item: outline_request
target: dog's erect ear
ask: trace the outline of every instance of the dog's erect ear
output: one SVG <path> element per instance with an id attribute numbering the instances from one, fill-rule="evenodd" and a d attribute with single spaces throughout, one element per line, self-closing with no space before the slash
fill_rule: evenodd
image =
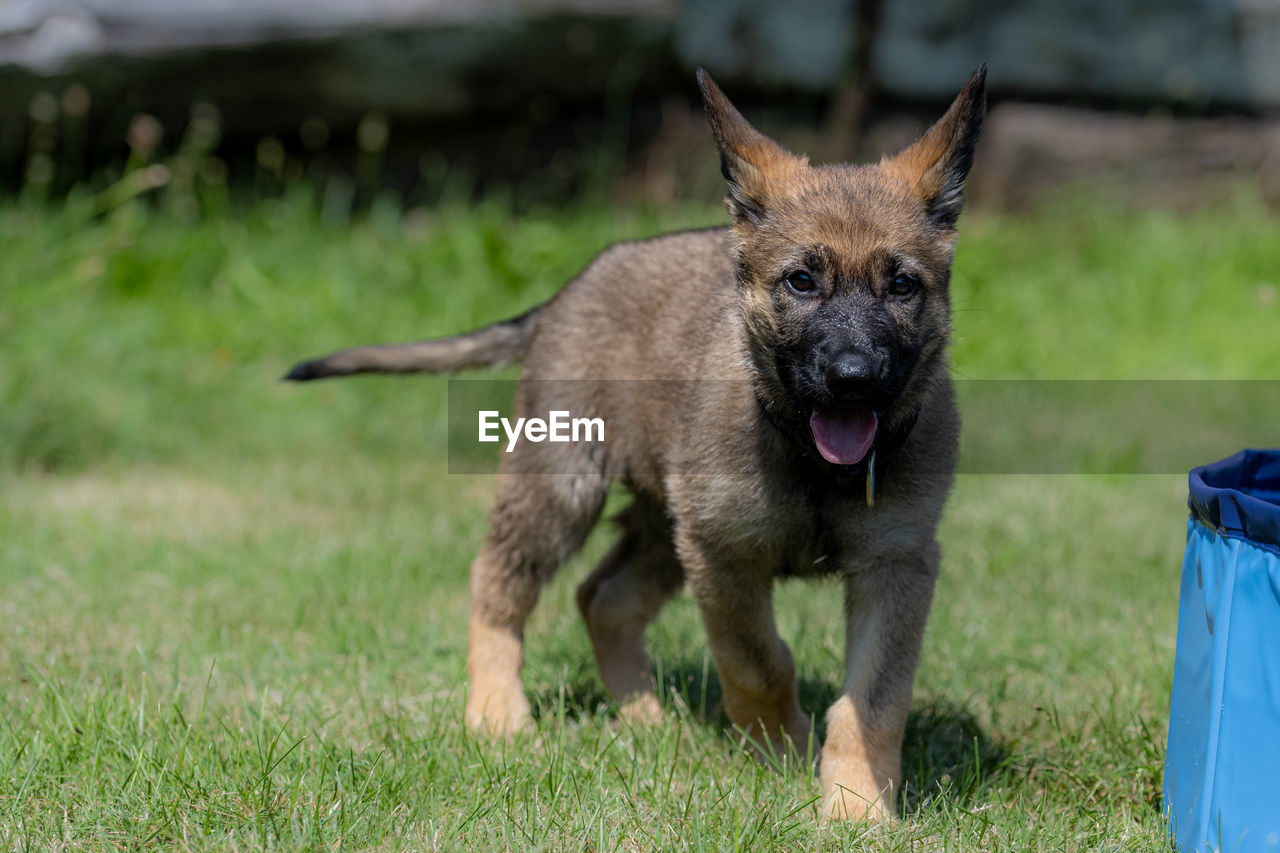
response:
<path id="1" fill-rule="evenodd" d="M 974 150 L 980 132 L 986 105 L 986 66 L 984 62 L 973 74 L 948 111 L 915 142 L 897 155 L 884 161 L 881 168 L 900 177 L 913 187 L 924 202 L 931 218 L 943 228 L 950 229 L 954 227 L 963 205 L 963 183 L 972 166 Z"/>
<path id="2" fill-rule="evenodd" d="M 705 109 L 721 158 L 721 170 L 729 185 L 729 194 L 725 201 L 731 215 L 737 222 L 756 223 L 762 218 L 771 198 L 783 182 L 793 177 L 807 166 L 807 159 L 792 154 L 750 125 L 729 101 L 704 70 L 698 68 L 697 77 L 704 101 Z"/>

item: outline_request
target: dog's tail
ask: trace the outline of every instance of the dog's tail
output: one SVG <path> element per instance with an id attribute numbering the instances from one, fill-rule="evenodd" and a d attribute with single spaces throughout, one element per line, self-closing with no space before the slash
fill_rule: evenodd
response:
<path id="1" fill-rule="evenodd" d="M 519 360 L 525 355 L 532 338 L 538 307 L 523 315 L 484 327 L 459 336 L 402 344 L 369 346 L 343 350 L 318 359 L 297 364 L 282 378 L 292 381 L 303 381 L 368 373 L 408 374 L 421 372 L 442 373 L 474 368 L 505 366 Z"/>

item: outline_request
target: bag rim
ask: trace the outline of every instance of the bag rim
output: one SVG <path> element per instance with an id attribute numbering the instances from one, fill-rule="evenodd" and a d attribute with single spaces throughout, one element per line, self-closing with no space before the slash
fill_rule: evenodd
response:
<path id="1" fill-rule="evenodd" d="M 1194 468 L 1190 471 L 1188 505 L 1193 518 L 1224 536 L 1245 540 L 1280 555 L 1280 449 L 1245 449 L 1223 460 Z M 1258 496 L 1258 492 L 1268 493 L 1266 497 Z"/>

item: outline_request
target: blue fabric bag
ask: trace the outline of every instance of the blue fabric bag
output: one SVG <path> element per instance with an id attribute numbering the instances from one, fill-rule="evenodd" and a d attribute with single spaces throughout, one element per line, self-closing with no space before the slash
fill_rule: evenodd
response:
<path id="1" fill-rule="evenodd" d="M 1187 543 L 1182 567 L 1179 617 L 1167 756 L 1163 788 L 1165 813 L 1178 851 L 1270 851 L 1280 853 L 1280 450 L 1245 450 L 1227 459 L 1191 470 Z"/>

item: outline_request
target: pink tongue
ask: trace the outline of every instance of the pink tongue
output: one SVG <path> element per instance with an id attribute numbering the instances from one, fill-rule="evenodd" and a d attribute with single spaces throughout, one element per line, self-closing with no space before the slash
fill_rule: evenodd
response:
<path id="1" fill-rule="evenodd" d="M 850 465 L 860 462 L 866 455 L 874 440 L 877 427 L 877 417 L 874 412 L 866 409 L 815 409 L 809 422 L 817 448 L 824 459 L 833 464 Z"/>

